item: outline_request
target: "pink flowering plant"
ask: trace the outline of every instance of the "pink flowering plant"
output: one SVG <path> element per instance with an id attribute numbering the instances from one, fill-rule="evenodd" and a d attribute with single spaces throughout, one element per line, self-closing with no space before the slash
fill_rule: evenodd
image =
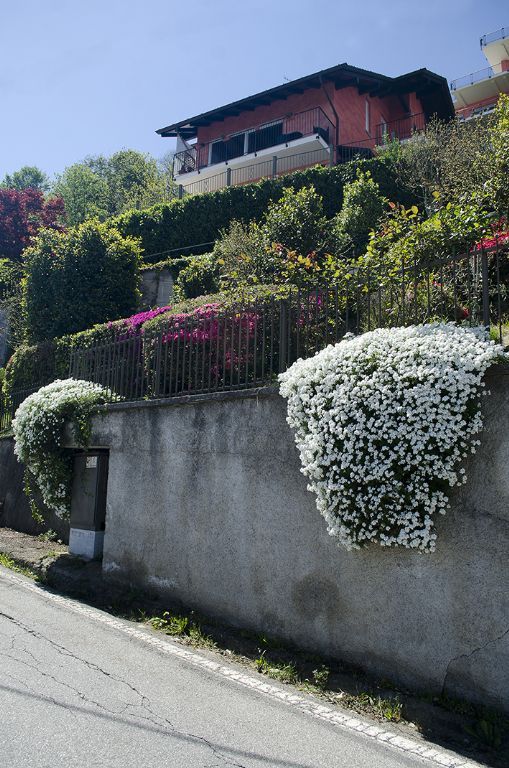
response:
<path id="1" fill-rule="evenodd" d="M 232 308 L 226 309 L 215 302 L 200 306 L 188 312 L 170 314 L 162 325 L 158 324 L 157 333 L 153 335 L 148 330 L 144 336 L 144 350 L 145 368 L 149 383 L 149 390 L 152 396 L 158 396 L 187 391 L 198 391 L 213 386 L 217 388 L 240 381 L 245 382 L 245 374 L 256 376 L 256 360 L 261 370 L 260 345 L 257 341 L 261 314 L 253 309 L 238 311 Z"/>

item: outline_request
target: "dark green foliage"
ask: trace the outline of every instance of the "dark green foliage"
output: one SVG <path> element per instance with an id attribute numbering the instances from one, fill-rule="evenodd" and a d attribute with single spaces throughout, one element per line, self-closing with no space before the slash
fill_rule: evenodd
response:
<path id="1" fill-rule="evenodd" d="M 330 168 L 319 166 L 272 179 L 268 179 L 252 184 L 228 187 L 213 193 L 191 196 L 144 210 L 127 212 L 111 221 L 123 235 L 140 237 L 146 263 L 159 261 L 165 251 L 204 244 L 202 248 L 192 248 L 196 254 L 210 249 L 209 244 L 217 239 L 221 231 L 227 229 L 233 220 L 248 222 L 253 220 L 260 221 L 270 202 L 280 198 L 285 188 L 292 187 L 296 190 L 313 185 L 318 195 L 322 197 L 324 215 L 329 218 L 335 215 L 342 207 L 344 183 L 355 181 L 358 168 L 371 173 L 374 180 L 380 187 L 381 194 L 394 201 L 409 204 L 414 201 L 407 191 L 397 186 L 390 160 L 386 157 L 356 162 Z"/>
<path id="2" fill-rule="evenodd" d="M 9 360 L 5 369 L 5 388 L 7 392 L 11 392 L 22 389 L 30 389 L 38 385 L 42 385 L 56 378 L 67 378 L 69 368 L 69 349 L 67 345 L 61 345 L 54 340 L 32 345 L 25 344 L 19 346 Z"/>
<path id="3" fill-rule="evenodd" d="M 312 186 L 295 191 L 292 187 L 285 189 L 282 196 L 277 202 L 273 202 L 268 206 L 261 229 L 266 246 L 276 243 L 284 245 L 287 249 L 295 251 L 300 254 L 306 254 L 322 246 L 327 225 L 323 212 L 323 201 Z"/>
<path id="4" fill-rule="evenodd" d="M 175 284 L 173 295 L 175 300 L 183 300 L 217 292 L 219 288 L 219 266 L 213 257 L 209 254 L 190 258 L 186 266 L 181 269 Z"/>
<path id="5" fill-rule="evenodd" d="M 36 342 L 89 328 L 96 323 L 128 316 L 136 310 L 139 296 L 138 290 L 140 253 L 138 243 L 131 238 L 124 238 L 112 227 L 93 220 L 77 227 L 64 234 L 48 230 L 43 231 L 32 247 L 25 252 L 26 264 L 26 275 L 24 287 L 24 305 L 28 342 Z"/>
<path id="6" fill-rule="evenodd" d="M 359 171 L 357 179 L 345 186 L 343 206 L 332 225 L 339 235 L 343 234 L 349 242 L 354 253 L 360 253 L 364 251 L 368 243 L 370 233 L 375 229 L 387 207 L 387 200 L 381 195 L 379 187 L 368 172 Z"/>

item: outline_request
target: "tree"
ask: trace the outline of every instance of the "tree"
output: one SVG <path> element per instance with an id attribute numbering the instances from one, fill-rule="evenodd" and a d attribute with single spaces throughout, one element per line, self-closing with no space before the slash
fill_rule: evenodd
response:
<path id="1" fill-rule="evenodd" d="M 53 192 L 63 199 L 67 216 L 69 226 L 75 226 L 91 218 L 106 219 L 109 213 L 108 205 L 109 191 L 107 181 L 85 163 L 71 165 L 58 177 L 53 187 Z"/>
<path id="2" fill-rule="evenodd" d="M 495 118 L 492 130 L 493 162 L 491 177 L 487 189 L 489 197 L 496 211 L 503 216 L 508 216 L 509 211 L 509 97 L 505 94 L 500 96 L 495 113 Z"/>
<path id="3" fill-rule="evenodd" d="M 268 206 L 261 229 L 262 234 L 267 246 L 276 243 L 304 255 L 322 246 L 327 226 L 323 210 L 323 203 L 322 199 L 313 186 L 296 190 L 291 187 L 284 190 L 281 198 Z"/>
<path id="4" fill-rule="evenodd" d="M 368 172 L 358 172 L 357 179 L 345 186 L 342 209 L 336 216 L 333 224 L 338 230 L 338 234 L 345 235 L 345 241 L 354 252 L 358 254 L 362 252 L 368 244 L 370 232 L 375 229 L 382 216 L 387 205 L 385 198 L 381 195 L 379 187 Z"/>
<path id="5" fill-rule="evenodd" d="M 27 189 L 35 189 L 46 193 L 50 187 L 49 178 L 45 173 L 35 166 L 23 166 L 20 170 L 16 171 L 11 175 L 7 174 L 0 186 L 5 188 L 14 189 L 19 191 Z"/>
<path id="6" fill-rule="evenodd" d="M 56 197 L 45 200 L 41 191 L 30 188 L 23 190 L 0 188 L 0 257 L 6 258 L 12 261 L 20 261 L 22 252 L 42 227 L 54 229 L 62 229 L 65 210 L 63 200 Z"/>
<path id="7" fill-rule="evenodd" d="M 91 218 L 103 219 L 134 208 L 145 208 L 162 201 L 172 195 L 167 184 L 167 175 L 150 156 L 133 150 L 121 150 L 108 158 L 102 155 L 86 157 L 83 162 L 69 167 L 58 177 L 53 189 L 65 200 L 69 223 L 74 226 Z"/>

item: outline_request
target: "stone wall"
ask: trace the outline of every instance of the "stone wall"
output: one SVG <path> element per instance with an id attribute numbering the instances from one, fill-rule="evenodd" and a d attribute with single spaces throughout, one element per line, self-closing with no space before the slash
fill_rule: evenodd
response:
<path id="1" fill-rule="evenodd" d="M 435 693 L 445 692 L 509 709 L 509 377 L 500 371 L 488 377 L 492 393 L 485 401 L 486 422 L 480 452 L 468 462 L 469 483 L 454 495 L 451 512 L 438 520 L 438 547 L 432 555 L 401 549 L 385 550 L 376 546 L 350 553 L 340 548 L 328 534 L 303 477 L 291 430 L 287 427 L 285 402 L 272 390 L 108 406 L 94 421 L 94 445 L 111 448 L 103 568 L 109 576 L 150 588 L 231 623 L 286 638 L 304 647 L 356 664 L 376 674 Z"/>

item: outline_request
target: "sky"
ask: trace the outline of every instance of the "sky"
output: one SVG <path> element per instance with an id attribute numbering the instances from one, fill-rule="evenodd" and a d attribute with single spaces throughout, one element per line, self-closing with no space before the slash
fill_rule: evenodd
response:
<path id="1" fill-rule="evenodd" d="M 0 179 L 25 165 L 36 165 L 52 177 L 88 155 L 107 154 L 129 147 L 161 158 L 176 142 L 157 136 L 155 129 L 342 62 L 394 76 L 425 66 L 450 80 L 488 65 L 479 47 L 480 35 L 509 25 L 509 3 L 505 0 L 273 0 L 196 0 L 192 3 L 155 0 L 0 0 Z"/>

